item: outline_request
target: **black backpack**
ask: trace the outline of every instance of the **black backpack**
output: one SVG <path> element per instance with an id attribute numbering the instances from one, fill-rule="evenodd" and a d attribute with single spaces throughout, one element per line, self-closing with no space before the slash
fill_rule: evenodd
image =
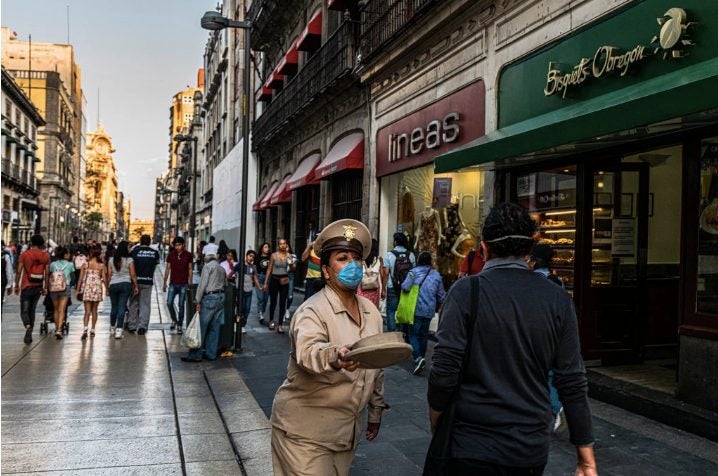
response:
<path id="1" fill-rule="evenodd" d="M 393 250 L 392 251 L 396 258 L 394 265 L 393 273 L 391 277 L 394 291 L 400 290 L 401 286 L 410 270 L 414 267 L 410 260 L 410 254 L 408 251 L 400 252 Z"/>

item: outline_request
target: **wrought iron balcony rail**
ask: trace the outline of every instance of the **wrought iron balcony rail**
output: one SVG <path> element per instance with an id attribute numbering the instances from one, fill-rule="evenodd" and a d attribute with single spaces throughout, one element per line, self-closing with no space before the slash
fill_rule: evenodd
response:
<path id="1" fill-rule="evenodd" d="M 299 15 L 304 2 L 299 2 L 295 0 L 253 0 L 248 11 L 248 16 L 252 23 L 252 27 L 250 31 L 250 40 L 252 49 L 258 51 L 264 51 L 276 43 L 276 39 L 278 32 L 282 31 L 286 25 L 291 24 Z"/>
<path id="2" fill-rule="evenodd" d="M 363 59 L 363 63 L 367 62 L 413 23 L 440 4 L 440 0 L 367 0 L 361 12 L 360 49 Z"/>
<path id="3" fill-rule="evenodd" d="M 19 165 L 13 165 L 9 159 L 2 159 L 2 173 L 12 182 L 18 185 L 27 187 L 33 191 L 37 192 L 37 180 L 34 174 L 30 171 L 20 167 Z"/>
<path id="4" fill-rule="evenodd" d="M 253 144 L 255 148 L 261 146 L 288 125 L 290 121 L 306 111 L 311 104 L 321 95 L 334 93 L 333 86 L 342 78 L 347 77 L 352 78 L 351 73 L 355 65 L 355 31 L 354 22 L 344 22 L 337 30 L 320 48 L 275 97 L 272 102 L 268 104 L 260 117 L 255 120 L 253 128 Z"/>

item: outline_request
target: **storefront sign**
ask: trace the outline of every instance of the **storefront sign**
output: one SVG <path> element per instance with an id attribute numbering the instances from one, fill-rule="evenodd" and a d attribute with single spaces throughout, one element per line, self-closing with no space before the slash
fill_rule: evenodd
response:
<path id="1" fill-rule="evenodd" d="M 439 155 L 457 146 L 484 135 L 485 110 L 485 90 L 483 81 L 479 80 L 379 130 L 377 134 L 376 165 L 376 175 L 379 177 L 430 163 Z"/>
<path id="2" fill-rule="evenodd" d="M 441 208 L 446 208 L 450 204 L 452 184 L 452 178 L 440 177 L 442 178 L 434 178 L 432 207 L 436 209 Z"/>
<path id="3" fill-rule="evenodd" d="M 630 257 L 635 255 L 635 219 L 612 219 L 612 231 L 611 252 L 612 256 L 626 256 Z"/>

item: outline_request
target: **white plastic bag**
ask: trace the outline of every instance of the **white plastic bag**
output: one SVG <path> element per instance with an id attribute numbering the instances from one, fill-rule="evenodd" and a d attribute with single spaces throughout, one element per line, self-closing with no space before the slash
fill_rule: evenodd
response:
<path id="1" fill-rule="evenodd" d="M 183 334 L 181 341 L 181 344 L 191 349 L 199 349 L 202 345 L 202 338 L 201 333 L 199 312 L 196 312 L 190 322 Z"/>

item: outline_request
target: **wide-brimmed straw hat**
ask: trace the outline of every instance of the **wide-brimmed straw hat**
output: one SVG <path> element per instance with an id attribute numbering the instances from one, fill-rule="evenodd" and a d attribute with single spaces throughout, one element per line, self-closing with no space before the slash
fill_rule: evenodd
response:
<path id="1" fill-rule="evenodd" d="M 412 351 L 412 347 L 404 341 L 402 332 L 388 332 L 362 338 L 351 346 L 351 351 L 346 354 L 346 359 L 359 362 L 360 367 L 373 369 L 384 368 L 401 362 L 410 358 Z"/>

